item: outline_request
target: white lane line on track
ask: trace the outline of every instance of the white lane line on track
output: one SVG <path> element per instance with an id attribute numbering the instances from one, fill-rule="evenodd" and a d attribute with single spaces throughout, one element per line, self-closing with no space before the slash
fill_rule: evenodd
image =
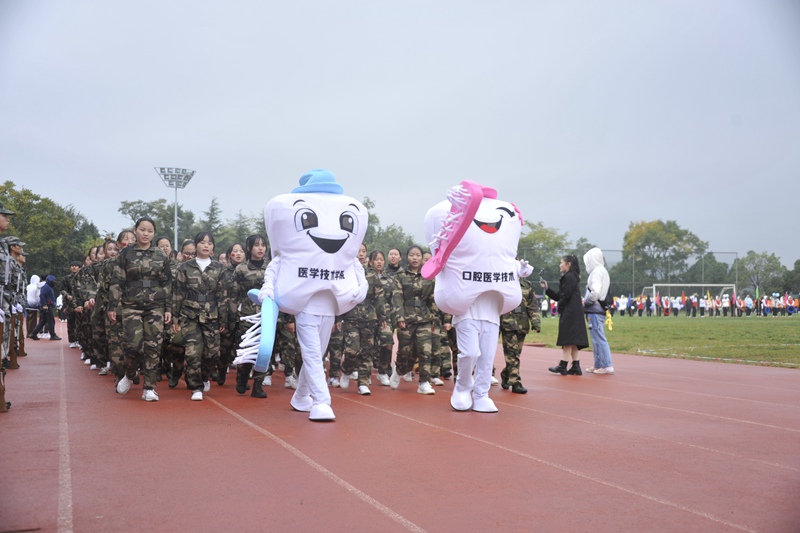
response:
<path id="1" fill-rule="evenodd" d="M 599 395 L 578 392 L 557 388 L 537 386 L 537 388 L 555 391 L 598 399 L 635 405 L 639 406 L 678 412 L 723 420 L 745 424 L 754 425 L 767 428 L 787 431 L 796 433 L 800 433 L 800 429 L 778 426 L 752 421 L 728 417 L 707 413 L 688 410 L 653 404 L 644 403 L 640 401 L 636 401 L 626 400 Z"/>
<path id="2" fill-rule="evenodd" d="M 552 462 L 542 458 L 464 433 L 440 426 L 372 405 L 342 396 L 336 397 L 394 416 L 435 429 L 446 432 L 478 442 L 501 450 L 545 465 L 562 471 L 583 479 L 590 481 L 663 505 L 671 507 L 712 521 L 735 529 L 752 533 L 756 533 L 756 531 L 744 525 L 732 523 L 708 513 L 650 495 L 609 482 L 605 481 L 560 464 Z"/>
<path id="3" fill-rule="evenodd" d="M 60 389 L 59 412 L 59 479 L 58 502 L 57 533 L 73 533 L 73 511 L 71 477 L 71 466 L 66 392 L 67 392 L 65 372 L 64 349 L 62 344 L 60 348 Z"/>
<path id="4" fill-rule="evenodd" d="M 209 401 L 239 421 L 267 437 L 297 457 L 307 465 L 323 475 L 336 484 L 369 505 L 388 518 L 410 531 L 418 533 L 425 533 L 425 530 L 368 495 L 356 487 L 350 484 L 299 450 L 270 432 L 250 421 L 224 405 L 210 397 L 203 398 Z"/>
<path id="5" fill-rule="evenodd" d="M 791 471 L 800 472 L 800 469 L 778 463 L 770 462 L 748 457 L 725 451 L 680 441 L 657 436 L 640 433 L 628 429 L 620 428 L 596 422 L 540 410 L 500 401 L 495 401 L 496 404 L 509 407 L 564 419 L 587 424 L 633 435 L 642 438 L 652 439 L 664 442 L 697 449 L 717 454 L 730 456 L 738 460 L 744 460 Z"/>

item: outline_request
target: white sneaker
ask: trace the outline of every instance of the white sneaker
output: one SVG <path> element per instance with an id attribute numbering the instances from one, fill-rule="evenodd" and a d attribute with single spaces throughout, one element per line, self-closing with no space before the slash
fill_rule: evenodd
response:
<path id="1" fill-rule="evenodd" d="M 86 360 L 88 356 L 84 353 L 82 352 L 80 357 L 81 361 L 82 361 Z"/>
<path id="2" fill-rule="evenodd" d="M 290 375 L 286 377 L 285 386 L 285 388 L 290 388 L 296 390 L 297 388 L 297 379 L 294 375 Z"/>
<path id="3" fill-rule="evenodd" d="M 143 392 L 142 399 L 145 401 L 150 402 L 159 401 L 159 398 L 155 390 L 147 389 L 146 388 Z"/>
<path id="4" fill-rule="evenodd" d="M 73 342 L 69 344 L 69 348 L 74 348 L 78 347 L 78 343 L 77 342 Z"/>
<path id="5" fill-rule="evenodd" d="M 595 369 L 594 372 L 596 374 L 614 374 L 614 370 L 613 366 L 609 366 L 609 367 Z"/>
<path id="6" fill-rule="evenodd" d="M 499 381 L 493 376 L 491 376 L 491 385 L 494 386 L 499 385 Z"/>
<path id="7" fill-rule="evenodd" d="M 341 389 L 347 389 L 349 386 L 351 378 L 351 374 L 343 373 L 340 378 L 339 381 L 339 385 Z"/>
<path id="8" fill-rule="evenodd" d="M 429 382 L 421 382 L 418 387 L 417 394 L 431 395 L 435 394 L 435 390 L 434 390 Z"/>
<path id="9" fill-rule="evenodd" d="M 385 374 L 378 374 L 378 380 L 382 386 L 390 386 L 390 382 L 389 377 Z"/>
<path id="10" fill-rule="evenodd" d="M 99 371 L 98 375 L 108 375 L 109 371 L 110 370 L 106 367 L 104 367 Z"/>
<path id="11" fill-rule="evenodd" d="M 84 364 L 88 366 L 88 365 L 92 365 L 91 360 L 91 359 L 88 355 L 84 361 Z"/>
<path id="12" fill-rule="evenodd" d="M 414 377 L 414 375 L 413 371 L 406 373 L 402 378 L 404 381 L 409 382 L 413 381 Z"/>
<path id="13" fill-rule="evenodd" d="M 358 378 L 358 371 L 354 371 L 350 374 L 349 378 L 353 380 L 357 380 Z"/>
<path id="14" fill-rule="evenodd" d="M 396 390 L 399 386 L 400 380 L 401 380 L 401 376 L 397 373 L 396 368 L 389 379 L 389 384 L 391 388 Z"/>
<path id="15" fill-rule="evenodd" d="M 202 401 L 203 399 L 203 392 L 199 390 L 195 390 L 192 394 L 191 399 L 193 401 Z"/>
<path id="16" fill-rule="evenodd" d="M 359 395 L 369 395 L 372 393 L 371 392 L 368 386 L 364 385 L 360 385 L 358 388 L 358 391 L 357 391 Z"/>
<path id="17" fill-rule="evenodd" d="M 329 386 L 333 388 L 339 387 L 340 385 L 339 379 L 335 377 L 331 377 L 328 381 Z"/>
<path id="18" fill-rule="evenodd" d="M 116 390 L 120 394 L 126 394 L 130 389 L 132 384 L 131 380 L 124 376 L 117 384 Z"/>
<path id="19" fill-rule="evenodd" d="M 98 368 L 96 364 L 91 364 L 90 369 L 91 370 L 97 370 Z"/>
<path id="20" fill-rule="evenodd" d="M 262 386 L 271 386 L 272 384 L 272 377 L 271 375 L 267 375 L 263 378 L 262 382 Z"/>
<path id="21" fill-rule="evenodd" d="M 209 392 L 211 388 L 211 385 L 210 381 L 206 381 L 204 382 L 203 383 L 203 392 Z M 202 397 L 201 398 L 202 400 Z"/>
<path id="22" fill-rule="evenodd" d="M 430 380 L 430 383 L 435 386 L 443 386 L 445 382 L 438 377 L 435 377 Z"/>

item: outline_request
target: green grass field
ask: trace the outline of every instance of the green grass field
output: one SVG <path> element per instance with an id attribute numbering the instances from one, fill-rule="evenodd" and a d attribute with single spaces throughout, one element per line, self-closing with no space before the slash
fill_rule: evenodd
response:
<path id="1" fill-rule="evenodd" d="M 617 314 L 613 320 L 613 328 L 610 332 L 606 326 L 606 334 L 613 353 L 634 354 L 648 356 L 696 358 L 748 364 L 771 364 L 796 368 L 800 367 L 800 316 L 771 318 L 731 318 L 641 317 L 622 317 Z M 558 329 L 558 319 L 542 318 L 542 334 L 530 334 L 526 341 L 546 343 L 548 347 L 555 347 Z"/>

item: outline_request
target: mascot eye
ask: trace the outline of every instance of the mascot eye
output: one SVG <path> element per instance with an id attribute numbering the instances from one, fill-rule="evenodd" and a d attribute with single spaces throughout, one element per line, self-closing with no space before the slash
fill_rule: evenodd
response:
<path id="1" fill-rule="evenodd" d="M 341 229 L 350 233 L 356 233 L 358 229 L 356 216 L 352 212 L 346 211 L 340 215 L 339 221 Z"/>
<path id="2" fill-rule="evenodd" d="M 302 231 L 313 228 L 318 227 L 318 218 L 315 212 L 310 209 L 305 208 L 298 210 L 295 214 L 295 226 L 297 231 Z"/>

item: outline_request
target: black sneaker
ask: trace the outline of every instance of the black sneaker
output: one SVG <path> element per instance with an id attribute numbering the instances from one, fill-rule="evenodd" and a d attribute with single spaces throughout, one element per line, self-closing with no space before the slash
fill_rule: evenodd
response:
<path id="1" fill-rule="evenodd" d="M 512 393 L 525 394 L 528 392 L 526 388 L 519 382 L 517 382 L 512 385 L 511 386 L 511 391 Z"/>
<path id="2" fill-rule="evenodd" d="M 63 340 L 60 337 L 56 336 L 51 336 L 49 340 L 54 341 L 58 341 Z"/>

